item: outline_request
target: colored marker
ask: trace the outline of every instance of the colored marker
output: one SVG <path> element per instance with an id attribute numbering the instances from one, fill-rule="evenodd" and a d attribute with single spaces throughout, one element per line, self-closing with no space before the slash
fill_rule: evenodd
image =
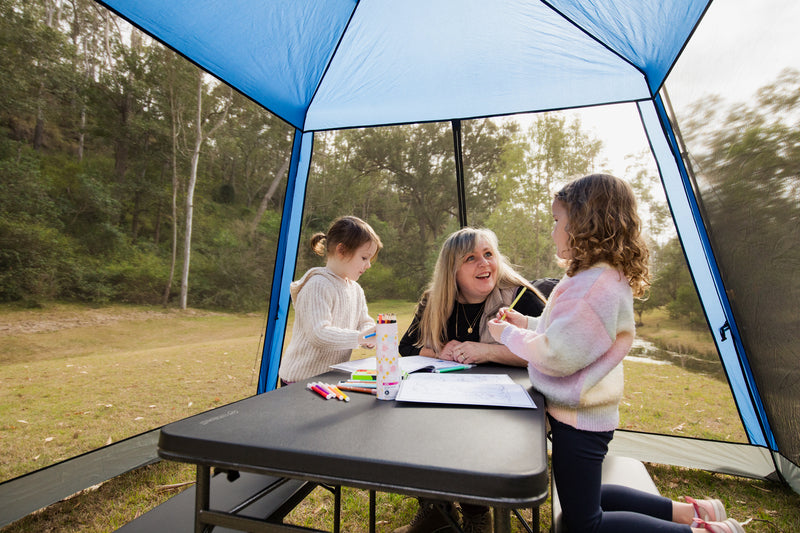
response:
<path id="1" fill-rule="evenodd" d="M 374 332 L 369 334 L 364 337 L 365 339 L 373 337 L 376 335 L 376 332 Z"/>
<path id="2" fill-rule="evenodd" d="M 434 370 L 435 373 L 443 373 L 462 370 L 469 369 L 473 367 L 475 365 L 471 365 L 467 364 L 468 365 L 462 365 L 437 369 Z"/>
<path id="3" fill-rule="evenodd" d="M 345 394 L 335 385 L 331 385 L 330 387 L 333 391 L 333 392 L 337 394 L 340 400 L 342 400 L 346 402 L 350 402 L 350 398 Z"/>
<path id="4" fill-rule="evenodd" d="M 512 310 L 526 290 L 527 289 L 524 285 L 522 289 L 503 315 L 500 320 L 503 321 L 506 319 L 506 315 L 508 310 Z"/>
<path id="5" fill-rule="evenodd" d="M 355 386 L 365 388 L 377 388 L 377 381 L 357 380 L 348 380 L 346 381 L 340 381 L 337 386 Z"/>
<path id="6" fill-rule="evenodd" d="M 337 391 L 336 387 L 330 384 L 324 383 L 320 383 L 324 388 L 332 392 L 338 400 L 344 400 L 344 398 L 340 391 Z"/>
<path id="7" fill-rule="evenodd" d="M 347 386 L 340 385 L 337 387 L 343 390 L 348 391 L 365 393 L 374 395 L 378 393 L 376 388 L 370 388 L 351 386 L 347 385 Z"/>
<path id="8" fill-rule="evenodd" d="M 316 385 L 312 383 L 307 384 L 307 388 L 312 391 L 317 393 L 325 399 L 329 399 L 336 396 L 331 393 L 329 393 Z"/>
<path id="9" fill-rule="evenodd" d="M 330 388 L 330 386 L 324 383 L 320 382 L 316 382 L 313 384 L 319 387 L 323 390 L 332 395 L 333 398 L 337 398 L 337 396 L 334 391 Z"/>

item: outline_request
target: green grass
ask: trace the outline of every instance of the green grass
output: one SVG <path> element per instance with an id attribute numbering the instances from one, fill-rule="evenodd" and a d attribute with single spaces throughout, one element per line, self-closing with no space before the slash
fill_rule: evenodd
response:
<path id="1" fill-rule="evenodd" d="M 138 469 L 44 509 L 2 529 L 3 533 L 78 532 L 110 532 L 181 491 L 194 480 L 194 467 L 166 461 Z M 722 499 L 730 516 L 746 523 L 747 533 L 789 532 L 800 531 L 800 497 L 785 486 L 771 482 L 747 479 L 670 466 L 646 464 L 662 495 L 678 500 L 685 495 L 716 497 Z M 333 518 L 333 502 L 329 492 L 318 488 L 287 517 L 288 523 L 330 531 Z M 410 521 L 416 511 L 416 499 L 395 494 L 377 493 L 377 533 L 387 533 Z M 342 509 L 342 532 L 361 533 L 368 531 L 368 493 L 362 490 L 343 488 Z M 540 509 L 540 531 L 548 531 L 550 524 L 550 498 Z M 514 533 L 526 531 L 514 520 L 511 527 Z M 530 521 L 530 511 L 524 509 L 523 516 Z"/>
<path id="2" fill-rule="evenodd" d="M 0 305 L 0 480 L 4 480 L 187 416 L 255 393 L 264 316 L 123 306 L 98 308 L 55 304 L 32 310 Z M 746 441 L 727 383 L 673 366 L 626 362 L 626 392 L 621 408 L 622 428 L 742 442 Z M 163 462 L 127 473 L 3 528 L 4 533 L 31 531 L 110 532 L 183 489 L 195 477 L 192 466 Z M 684 494 L 722 497 L 738 520 L 754 519 L 747 531 L 800 531 L 800 497 L 786 487 L 776 484 L 660 465 L 647 465 L 662 493 L 674 498 Z M 707 333 L 683 330 L 664 315 L 646 315 L 638 334 L 700 351 L 714 346 Z M 415 499 L 393 494 L 378 494 L 378 531 L 390 531 L 410 520 L 416 509 Z M 332 509 L 329 492 L 319 489 L 290 515 L 290 520 L 303 526 L 325 528 L 331 525 Z M 367 492 L 346 488 L 343 500 L 343 531 L 366 531 Z M 392 301 L 371 302 L 371 313 L 396 312 L 401 331 L 409 325 L 415 303 Z M 549 502 L 541 510 L 543 532 L 549 525 Z M 368 350 L 356 350 L 354 359 L 372 354 Z"/>

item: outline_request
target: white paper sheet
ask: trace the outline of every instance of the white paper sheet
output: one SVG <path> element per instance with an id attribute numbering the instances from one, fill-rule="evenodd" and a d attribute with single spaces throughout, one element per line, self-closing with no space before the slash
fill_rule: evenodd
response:
<path id="1" fill-rule="evenodd" d="M 531 408 L 538 408 L 523 386 L 515 382 L 507 375 L 481 374 L 459 374 L 455 372 L 446 374 L 430 373 L 413 374 L 403 381 L 397 396 L 396 401 L 452 404 Z"/>

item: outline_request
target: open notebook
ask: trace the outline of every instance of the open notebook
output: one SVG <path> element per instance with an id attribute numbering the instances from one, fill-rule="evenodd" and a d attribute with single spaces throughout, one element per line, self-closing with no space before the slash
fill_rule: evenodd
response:
<path id="1" fill-rule="evenodd" d="M 460 363 L 422 356 L 408 356 L 404 357 L 399 357 L 400 366 L 402 371 L 407 374 L 420 371 L 431 371 L 464 366 Z M 369 370 L 375 370 L 377 365 L 375 356 L 368 358 L 353 360 L 331 366 L 331 368 L 345 372 L 351 373 L 355 371 L 364 369 Z"/>

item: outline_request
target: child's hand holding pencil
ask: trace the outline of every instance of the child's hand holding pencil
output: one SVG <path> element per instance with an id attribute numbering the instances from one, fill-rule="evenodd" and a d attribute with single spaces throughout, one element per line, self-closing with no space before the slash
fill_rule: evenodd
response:
<path id="1" fill-rule="evenodd" d="M 361 347 L 370 349 L 375 348 L 376 344 L 376 329 L 374 326 L 363 332 L 361 337 L 359 340 L 359 344 Z"/>
<path id="2" fill-rule="evenodd" d="M 527 328 L 527 317 L 524 315 L 513 310 L 513 308 L 519 300 L 527 288 L 523 287 L 509 307 L 500 309 L 497 314 L 495 319 L 488 322 L 489 331 L 493 338 L 499 342 L 504 329 L 510 324 L 520 328 Z"/>
<path id="3" fill-rule="evenodd" d="M 508 312 L 512 310 L 517 303 L 525 292 L 527 287 L 523 286 L 519 292 L 516 297 L 507 309 L 503 310 L 501 308 L 502 314 L 498 314 L 499 321 L 506 320 Z"/>
<path id="4" fill-rule="evenodd" d="M 505 322 L 521 328 L 527 328 L 527 316 L 516 311 L 510 308 L 501 308 L 496 315 L 496 320 L 500 322 Z"/>

